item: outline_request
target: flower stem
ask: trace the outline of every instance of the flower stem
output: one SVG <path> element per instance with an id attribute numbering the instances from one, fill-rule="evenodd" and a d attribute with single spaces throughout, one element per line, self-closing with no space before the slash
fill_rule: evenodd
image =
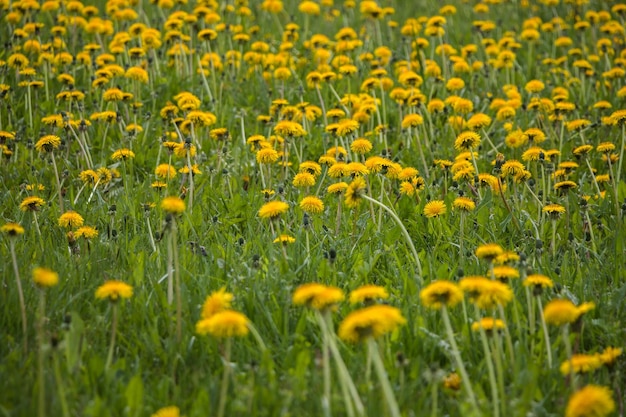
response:
<path id="1" fill-rule="evenodd" d="M 61 213 L 65 213 L 64 207 L 62 193 L 60 180 L 54 152 L 51 152 L 51 158 L 53 163 L 53 167 L 55 175 L 56 185 L 57 183 L 57 188 L 59 203 L 59 208 Z"/>
<path id="2" fill-rule="evenodd" d="M 223 360 L 224 362 L 224 369 L 221 386 L 219 403 L 218 410 L 218 417 L 223 417 L 224 415 L 229 379 L 231 367 L 230 363 L 231 349 L 231 338 L 227 338 L 225 344 L 225 351 Z"/>
<path id="3" fill-rule="evenodd" d="M 474 409 L 476 415 L 481 415 L 468 375 L 461 357 L 459 349 L 455 339 L 446 306 L 443 306 L 441 310 L 448 338 L 452 348 L 452 353 L 459 369 L 464 386 L 471 403 Z"/>
<path id="4" fill-rule="evenodd" d="M 412 240 L 408 232 L 399 217 L 388 207 L 382 203 L 364 194 L 361 197 L 370 202 L 373 203 L 386 210 L 396 222 L 400 228 L 405 239 L 414 257 L 417 267 L 418 276 L 419 284 L 423 284 L 422 269 L 420 259 Z"/>
<path id="5" fill-rule="evenodd" d="M 53 363 L 55 379 L 58 390 L 59 399 L 61 404 L 62 412 L 63 417 L 69 417 L 70 414 L 66 398 L 65 391 L 62 378 L 61 377 L 59 362 L 57 355 L 55 354 L 53 357 Z"/>
<path id="6" fill-rule="evenodd" d="M 498 391 L 495 374 L 493 361 L 486 334 L 485 330 L 481 325 L 479 331 L 487 366 L 488 373 L 492 395 L 493 407 L 493 413 L 494 417 L 499 417 L 500 413 L 499 398 Z M 480 325 L 480 317 L 477 317 L 478 323 Z"/>
<path id="7" fill-rule="evenodd" d="M 108 370 L 112 363 L 113 359 L 113 355 L 116 338 L 117 325 L 118 321 L 117 303 L 115 301 L 112 305 L 112 326 L 110 344 L 108 352 L 107 359 L 105 367 L 105 370 Z"/>
<path id="8" fill-rule="evenodd" d="M 10 248 L 12 260 L 18 293 L 18 299 L 19 299 L 22 322 L 23 338 L 24 336 L 23 344 L 24 354 L 26 354 L 28 350 L 28 333 L 27 328 L 28 328 L 25 304 L 23 292 L 18 266 L 15 250 L 15 244 L 12 238 L 10 241 Z"/>
<path id="9" fill-rule="evenodd" d="M 328 339 L 329 343 L 329 347 L 338 369 L 340 382 L 344 385 L 346 385 L 356 409 L 357 416 L 365 416 L 365 410 L 355 385 L 342 358 L 334 338 L 334 332 Z M 320 312 L 316 312 L 317 318 L 321 328 L 324 333 L 330 333 L 330 329 Z"/>
<path id="10" fill-rule="evenodd" d="M 377 342 L 370 336 L 368 339 L 368 349 L 370 350 L 375 370 L 377 374 L 388 406 L 392 417 L 400 417 L 401 414 L 390 383 L 379 351 Z"/>
<path id="11" fill-rule="evenodd" d="M 552 356 L 551 345 L 548 331 L 543 312 L 543 308 L 542 303 L 540 296 L 536 296 L 537 302 L 538 302 L 539 312 L 544 335 L 548 362 L 548 366 L 551 370 L 552 366 Z"/>
<path id="12" fill-rule="evenodd" d="M 45 291 L 40 290 L 39 304 L 37 325 L 38 347 L 37 363 L 38 365 L 38 417 L 45 417 L 46 413 L 46 400 L 45 389 L 44 366 L 44 362 L 45 356 L 43 347 L 44 341 L 44 328 L 43 330 L 45 314 Z"/>

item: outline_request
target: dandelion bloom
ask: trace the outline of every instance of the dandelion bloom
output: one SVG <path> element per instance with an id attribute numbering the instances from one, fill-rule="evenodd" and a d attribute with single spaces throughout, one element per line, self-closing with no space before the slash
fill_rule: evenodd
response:
<path id="1" fill-rule="evenodd" d="M 494 331 L 500 330 L 505 328 L 505 324 L 502 320 L 489 317 L 483 317 L 480 321 L 472 323 L 472 330 L 476 332 L 481 329 L 486 330 L 487 334 L 491 334 Z"/>
<path id="2" fill-rule="evenodd" d="M 478 294 L 472 300 L 477 307 L 484 309 L 489 309 L 494 307 L 497 305 L 505 305 L 513 299 L 513 291 L 508 285 L 498 281 L 487 280 L 479 289 Z"/>
<path id="3" fill-rule="evenodd" d="M 166 163 L 158 165 L 155 169 L 155 175 L 159 178 L 167 179 L 171 179 L 175 177 L 176 175 L 176 169 L 171 165 Z"/>
<path id="4" fill-rule="evenodd" d="M 623 348 L 606 347 L 603 352 L 597 355 L 601 361 L 603 365 L 611 366 L 614 365 L 618 357 L 623 353 Z"/>
<path id="5" fill-rule="evenodd" d="M 107 299 L 112 302 L 116 302 L 121 298 L 130 298 L 133 294 L 133 288 L 128 284 L 120 281 L 114 280 L 109 280 L 99 287 L 96 291 L 95 295 L 97 299 Z"/>
<path id="6" fill-rule="evenodd" d="M 585 373 L 594 371 L 602 366 L 602 361 L 598 355 L 578 354 L 574 354 L 571 358 L 567 360 L 562 363 L 559 369 L 562 375 L 568 375 L 571 373 Z"/>
<path id="7" fill-rule="evenodd" d="M 348 188 L 348 184 L 345 182 L 340 182 L 338 183 L 334 183 L 327 187 L 327 192 L 330 194 L 336 194 L 340 195 L 341 194 Z"/>
<path id="8" fill-rule="evenodd" d="M 564 299 L 556 299 L 548 303 L 544 308 L 544 317 L 546 322 L 558 326 L 574 322 L 580 317 L 580 311 L 570 300 Z"/>
<path id="9" fill-rule="evenodd" d="M 519 271 L 511 266 L 507 265 L 498 265 L 493 268 L 493 276 L 497 279 L 501 281 L 505 282 L 511 279 L 519 278 Z"/>
<path id="10" fill-rule="evenodd" d="M 261 148 L 256 154 L 256 159 L 258 163 L 263 164 L 271 164 L 277 161 L 279 157 L 279 153 L 272 148 Z"/>
<path id="11" fill-rule="evenodd" d="M 456 391 L 460 390 L 461 385 L 461 381 L 462 383 L 460 376 L 456 373 L 451 373 L 444 378 L 443 383 L 444 387 L 451 390 Z"/>
<path id="12" fill-rule="evenodd" d="M 7 234 L 11 237 L 13 237 L 24 233 L 24 228 L 20 225 L 16 223 L 9 222 L 0 227 L 0 231 Z"/>
<path id="13" fill-rule="evenodd" d="M 609 142 L 602 142 L 595 148 L 598 152 L 607 154 L 610 153 L 615 150 L 615 146 L 613 143 Z"/>
<path id="14" fill-rule="evenodd" d="M 77 239 L 81 237 L 87 239 L 92 239 L 98 236 L 98 230 L 90 226 L 81 226 L 83 227 L 79 227 L 74 233 L 74 235 Z"/>
<path id="15" fill-rule="evenodd" d="M 463 297 L 463 293 L 457 284 L 450 281 L 443 280 L 439 280 L 433 282 L 420 291 L 420 299 L 425 306 L 434 309 L 439 309 L 445 306 L 452 307 L 462 301 Z"/>
<path id="16" fill-rule="evenodd" d="M 466 197 L 458 197 L 454 200 L 453 205 L 454 209 L 458 210 L 462 212 L 467 212 L 472 211 L 475 209 L 476 205 L 474 201 Z"/>
<path id="17" fill-rule="evenodd" d="M 278 218 L 280 215 L 285 213 L 289 209 L 289 205 L 282 201 L 273 201 L 266 203 L 260 208 L 258 213 L 259 217 L 263 218 L 267 218 L 271 220 Z"/>
<path id="18" fill-rule="evenodd" d="M 324 205 L 321 199 L 317 197 L 313 196 L 306 196 L 301 200 L 299 205 L 302 210 L 307 213 L 313 214 L 317 214 L 322 213 L 324 209 Z"/>
<path id="19" fill-rule="evenodd" d="M 333 286 L 327 286 L 316 283 L 311 283 L 307 284 L 303 284 L 295 290 L 292 300 L 295 305 L 304 305 L 318 310 L 322 310 L 333 307 L 340 302 L 344 300 L 345 296 L 342 290 Z"/>
<path id="20" fill-rule="evenodd" d="M 423 210 L 423 214 L 428 218 L 433 218 L 438 217 L 446 213 L 447 207 L 444 201 L 438 200 L 429 201 L 425 206 Z"/>
<path id="21" fill-rule="evenodd" d="M 350 292 L 349 298 L 350 304 L 365 303 L 372 302 L 379 299 L 384 300 L 389 297 L 387 290 L 383 287 L 376 285 L 364 285 Z"/>
<path id="22" fill-rule="evenodd" d="M 41 206 L 42 208 L 45 204 L 45 201 L 39 197 L 35 196 L 31 196 L 24 198 L 20 205 L 20 209 L 23 211 L 38 211 Z"/>
<path id="23" fill-rule="evenodd" d="M 615 404 L 612 391 L 608 387 L 593 385 L 587 385 L 570 396 L 565 413 L 565 417 L 604 417 L 610 415 L 615 409 Z"/>
<path id="24" fill-rule="evenodd" d="M 311 174 L 307 172 L 303 172 L 296 174 L 293 180 L 293 185 L 296 187 L 310 187 L 315 185 L 315 177 Z"/>
<path id="25" fill-rule="evenodd" d="M 59 277 L 57 273 L 47 268 L 37 267 L 32 271 L 32 275 L 34 283 L 40 288 L 51 287 L 57 285 L 59 280 Z"/>
<path id="26" fill-rule="evenodd" d="M 545 206 L 544 206 L 542 210 L 545 213 L 552 219 L 555 220 L 559 218 L 561 214 L 565 213 L 566 209 L 562 206 L 558 204 L 549 204 Z"/>
<path id="27" fill-rule="evenodd" d="M 184 201 L 180 198 L 176 196 L 170 196 L 164 198 L 161 202 L 161 207 L 164 211 L 168 213 L 177 215 L 183 213 L 185 209 L 185 205 Z"/>
<path id="28" fill-rule="evenodd" d="M 345 203 L 348 207 L 352 208 L 357 207 L 360 203 L 362 199 L 362 194 L 365 190 L 366 186 L 365 180 L 361 177 L 357 177 L 350 183 L 345 192 Z"/>
<path id="29" fill-rule="evenodd" d="M 155 413 L 150 416 L 152 417 L 180 417 L 180 411 L 178 407 L 174 406 L 169 406 L 160 409 L 155 412 Z"/>
<path id="30" fill-rule="evenodd" d="M 290 244 L 295 242 L 296 240 L 295 238 L 289 235 L 285 234 L 282 234 L 273 240 L 273 243 L 280 243 L 284 245 Z"/>
<path id="31" fill-rule="evenodd" d="M 369 337 L 376 338 L 393 331 L 399 326 L 405 324 L 406 320 L 399 309 L 386 305 L 373 305 L 350 313 L 341 323 L 338 330 L 338 334 L 341 339 L 349 342 L 356 343 L 366 339 Z"/>
<path id="32" fill-rule="evenodd" d="M 456 139 L 454 145 L 455 149 L 463 151 L 471 150 L 476 148 L 481 144 L 481 139 L 479 134 L 473 131 L 466 131 L 459 134 Z"/>
<path id="33" fill-rule="evenodd" d="M 354 140 L 350 146 L 351 150 L 357 154 L 362 155 L 367 153 L 371 151 L 373 147 L 372 143 L 367 139 L 363 138 L 358 138 Z"/>
<path id="34" fill-rule="evenodd" d="M 527 276 L 523 283 L 524 286 L 528 287 L 532 287 L 535 295 L 541 294 L 544 288 L 552 288 L 554 285 L 553 281 L 548 277 L 544 275 L 540 274 L 532 274 Z"/>
<path id="35" fill-rule="evenodd" d="M 491 261 L 504 252 L 501 246 L 497 244 L 489 243 L 491 244 L 484 244 L 480 246 L 476 249 L 476 256 L 480 259 L 486 259 Z"/>
<path id="36" fill-rule="evenodd" d="M 79 227 L 83 225 L 84 221 L 83 217 L 79 214 L 73 211 L 68 211 L 60 216 L 58 220 L 59 226 L 67 228 L 74 228 Z"/>
<path id="37" fill-rule="evenodd" d="M 231 308 L 231 303 L 233 298 L 233 294 L 226 291 L 225 287 L 221 287 L 219 290 L 212 293 L 207 297 L 203 305 L 201 315 L 202 319 L 206 319 L 220 312 Z"/>
<path id="38" fill-rule="evenodd" d="M 35 145 L 36 150 L 40 152 L 51 152 L 59 147 L 61 143 L 61 139 L 55 135 L 47 135 L 40 138 Z"/>
<path id="39" fill-rule="evenodd" d="M 246 336 L 249 332 L 249 326 L 248 328 L 249 319 L 242 313 L 232 310 L 224 310 L 217 313 L 208 318 L 199 321 L 196 325 L 196 333 L 203 335 L 209 334 L 215 337 L 222 338 L 227 338 L 237 336 Z"/>
<path id="40" fill-rule="evenodd" d="M 135 158 L 135 153 L 129 149 L 125 148 L 117 150 L 112 154 L 111 158 L 114 160 L 122 160 L 131 159 Z"/>

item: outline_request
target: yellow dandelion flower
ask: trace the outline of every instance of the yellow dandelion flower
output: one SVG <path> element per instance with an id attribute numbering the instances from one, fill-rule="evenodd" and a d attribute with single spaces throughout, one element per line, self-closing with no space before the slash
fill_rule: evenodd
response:
<path id="1" fill-rule="evenodd" d="M 480 321 L 472 323 L 472 330 L 476 332 L 480 331 L 481 328 L 486 331 L 488 335 L 492 334 L 495 331 L 500 330 L 505 328 L 505 324 L 502 320 L 494 318 L 488 317 L 483 317 Z"/>
<path id="2" fill-rule="evenodd" d="M 176 196 L 169 196 L 164 198 L 161 202 L 161 208 L 167 213 L 177 215 L 182 214 L 185 210 L 185 205 L 184 201 L 180 198 Z"/>
<path id="3" fill-rule="evenodd" d="M 568 375 L 571 373 L 585 373 L 593 371 L 601 367 L 602 365 L 602 361 L 598 355 L 574 354 L 571 358 L 567 360 L 562 363 L 559 369 L 562 375 Z"/>
<path id="4" fill-rule="evenodd" d="M 423 210 L 423 214 L 428 218 L 435 218 L 440 216 L 446 213 L 447 207 L 444 201 L 438 200 L 429 201 L 425 206 Z"/>
<path id="5" fill-rule="evenodd" d="M 57 273 L 49 269 L 41 267 L 36 267 L 38 268 L 33 269 L 32 274 L 33 280 L 36 285 L 41 288 L 45 288 L 55 286 L 59 283 L 59 277 Z"/>
<path id="6" fill-rule="evenodd" d="M 321 199 L 317 197 L 313 196 L 306 196 L 301 200 L 299 205 L 301 209 L 307 213 L 313 214 L 317 214 L 322 213 L 324 209 L 324 205 Z"/>
<path id="7" fill-rule="evenodd" d="M 356 343 L 365 340 L 370 337 L 377 338 L 393 331 L 400 326 L 405 324 L 406 320 L 399 309 L 386 305 L 373 305 L 350 313 L 341 323 L 338 330 L 338 334 L 341 339 L 349 342 Z"/>
<path id="8" fill-rule="evenodd" d="M 169 406 L 160 409 L 155 412 L 155 413 L 150 416 L 152 417 L 180 417 L 180 411 L 178 407 L 174 406 Z"/>
<path id="9" fill-rule="evenodd" d="M 465 212 L 473 211 L 475 209 L 476 205 L 474 201 L 469 198 L 465 197 L 458 197 L 454 200 L 453 204 L 453 208 L 460 211 Z"/>
<path id="10" fill-rule="evenodd" d="M 241 337 L 246 336 L 249 332 L 249 319 L 242 313 L 232 310 L 223 310 L 207 318 L 200 320 L 196 325 L 196 333 L 203 335 L 209 334 L 218 338 L 227 338 L 237 336 Z"/>
<path id="11" fill-rule="evenodd" d="M 344 202 L 348 207 L 353 208 L 358 207 L 362 199 L 362 193 L 364 193 L 366 186 L 365 180 L 361 177 L 357 177 L 350 183 L 345 191 L 345 198 Z"/>
<path id="12" fill-rule="evenodd" d="M 289 208 L 288 204 L 282 201 L 273 201 L 266 203 L 260 208 L 258 213 L 259 217 L 272 220 L 277 218 L 281 215 L 287 212 Z"/>
<path id="13" fill-rule="evenodd" d="M 364 285 L 350 292 L 349 299 L 350 304 L 364 303 L 368 303 L 373 302 L 377 300 L 386 300 L 389 296 L 387 290 L 383 287 L 376 285 Z"/>
<path id="14" fill-rule="evenodd" d="M 23 211 L 37 211 L 42 207 L 45 205 L 45 201 L 42 199 L 38 197 L 34 196 L 30 196 L 23 199 L 20 205 L 20 209 Z"/>
<path id="15" fill-rule="evenodd" d="M 610 415 L 615 409 L 615 404 L 612 391 L 608 387 L 593 385 L 587 385 L 570 396 L 565 412 L 565 417 L 605 417 Z"/>
<path id="16" fill-rule="evenodd" d="M 203 303 L 201 315 L 202 319 L 206 319 L 224 310 L 227 310 L 231 308 L 231 303 L 233 298 L 233 294 L 226 291 L 225 287 L 221 287 L 219 290 L 212 293 L 206 298 L 204 303 Z"/>
<path id="17" fill-rule="evenodd" d="M 424 306 L 434 309 L 439 309 L 445 306 L 448 307 L 453 307 L 463 300 L 463 293 L 460 287 L 456 284 L 450 281 L 442 280 L 438 280 L 433 282 L 420 291 L 420 299 Z"/>
<path id="18" fill-rule="evenodd" d="M 122 298 L 130 298 L 133 294 L 133 288 L 128 284 L 120 281 L 114 280 L 109 280 L 102 285 L 96 290 L 95 297 L 98 299 L 107 299 L 112 302 L 115 302 Z"/>
<path id="19" fill-rule="evenodd" d="M 476 250 L 476 256 L 480 259 L 486 259 L 490 261 L 494 260 L 498 256 L 504 252 L 501 246 L 493 243 L 485 244 L 479 246 Z"/>
<path id="20" fill-rule="evenodd" d="M 84 222 L 83 217 L 79 214 L 73 211 L 68 211 L 60 216 L 58 220 L 59 226 L 64 227 L 70 229 L 82 226 Z"/>
<path id="21" fill-rule="evenodd" d="M 55 135 L 47 135 L 40 138 L 35 145 L 36 150 L 40 152 L 51 152 L 59 147 L 61 143 L 61 139 Z"/>

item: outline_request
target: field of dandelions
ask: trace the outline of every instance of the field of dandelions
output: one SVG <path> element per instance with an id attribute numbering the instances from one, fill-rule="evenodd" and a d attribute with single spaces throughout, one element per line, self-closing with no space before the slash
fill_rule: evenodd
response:
<path id="1" fill-rule="evenodd" d="M 626 30 L 626 5 L 618 1 L 552 0 L 409 1 L 397 0 L 0 0 L 0 273 L 0 416 L 150 416 L 154 417 L 237 416 L 624 416 L 626 316 Z"/>

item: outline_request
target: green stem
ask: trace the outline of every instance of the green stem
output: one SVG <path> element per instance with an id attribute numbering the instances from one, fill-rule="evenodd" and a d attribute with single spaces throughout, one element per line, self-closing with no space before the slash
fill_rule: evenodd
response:
<path id="1" fill-rule="evenodd" d="M 364 194 L 361 197 L 370 202 L 377 205 L 387 211 L 399 226 L 406 241 L 412 253 L 416 263 L 418 275 L 418 280 L 420 285 L 423 284 L 422 269 L 420 259 L 412 240 L 407 230 L 398 216 L 388 207 L 382 203 Z"/>
<path id="2" fill-rule="evenodd" d="M 53 363 L 55 379 L 58 390 L 59 399 L 61 403 L 62 413 L 63 417 L 69 417 L 70 415 L 65 393 L 63 382 L 61 375 L 58 357 L 57 358 L 56 353 L 53 357 Z"/>
<path id="3" fill-rule="evenodd" d="M 12 260 L 18 293 L 18 297 L 20 306 L 20 310 L 22 321 L 22 328 L 24 340 L 23 341 L 23 346 L 24 354 L 26 355 L 28 348 L 28 328 L 25 304 L 23 292 L 18 266 L 15 250 L 15 244 L 12 238 L 10 241 L 10 248 Z"/>
<path id="4" fill-rule="evenodd" d="M 225 351 L 223 360 L 224 362 L 224 369 L 221 386 L 219 403 L 218 410 L 218 417 L 223 417 L 224 415 L 229 379 L 231 367 L 230 361 L 231 351 L 231 338 L 227 338 L 225 344 Z"/>
<path id="5" fill-rule="evenodd" d="M 461 357 L 459 349 L 455 339 L 454 340 L 454 335 L 450 320 L 446 306 L 442 306 L 441 310 L 448 339 L 452 348 L 452 352 L 461 376 L 463 384 L 476 415 L 482 415 L 478 406 L 475 395 L 472 388 L 470 380 Z"/>
<path id="6" fill-rule="evenodd" d="M 546 322 L 544 317 L 543 310 L 542 302 L 540 296 L 536 296 L 536 300 L 537 299 L 540 318 L 544 335 L 546 349 L 548 362 L 548 368 L 551 369 L 552 367 L 552 349 Z"/>
<path id="7" fill-rule="evenodd" d="M 118 321 L 117 302 L 112 302 L 112 324 L 110 344 L 108 352 L 106 364 L 105 366 L 105 370 L 108 370 L 112 363 L 113 359 L 114 348 L 116 339 L 116 334 Z"/>
<path id="8" fill-rule="evenodd" d="M 498 391 L 495 374 L 493 361 L 492 358 L 485 330 L 481 325 L 479 331 L 484 353 L 487 366 L 488 373 L 492 395 L 493 407 L 493 414 L 495 417 L 499 417 L 500 413 L 500 408 Z M 478 317 L 478 311 L 477 313 L 477 323 L 480 324 L 480 317 Z"/>
<path id="9" fill-rule="evenodd" d="M 371 352 L 371 355 L 373 360 L 374 368 L 377 374 L 388 406 L 392 417 L 399 417 L 401 416 L 399 408 L 390 383 L 379 351 L 377 342 L 372 337 L 368 337 L 368 348 Z"/>
<path id="10" fill-rule="evenodd" d="M 39 399 L 38 404 L 38 417 L 45 417 L 46 413 L 46 400 L 45 389 L 44 366 L 44 361 L 45 357 L 43 345 L 44 345 L 44 328 L 43 330 L 45 313 L 45 292 L 40 289 L 39 308 L 37 325 L 38 347 L 38 354 L 37 358 L 38 370 L 38 395 Z"/>

